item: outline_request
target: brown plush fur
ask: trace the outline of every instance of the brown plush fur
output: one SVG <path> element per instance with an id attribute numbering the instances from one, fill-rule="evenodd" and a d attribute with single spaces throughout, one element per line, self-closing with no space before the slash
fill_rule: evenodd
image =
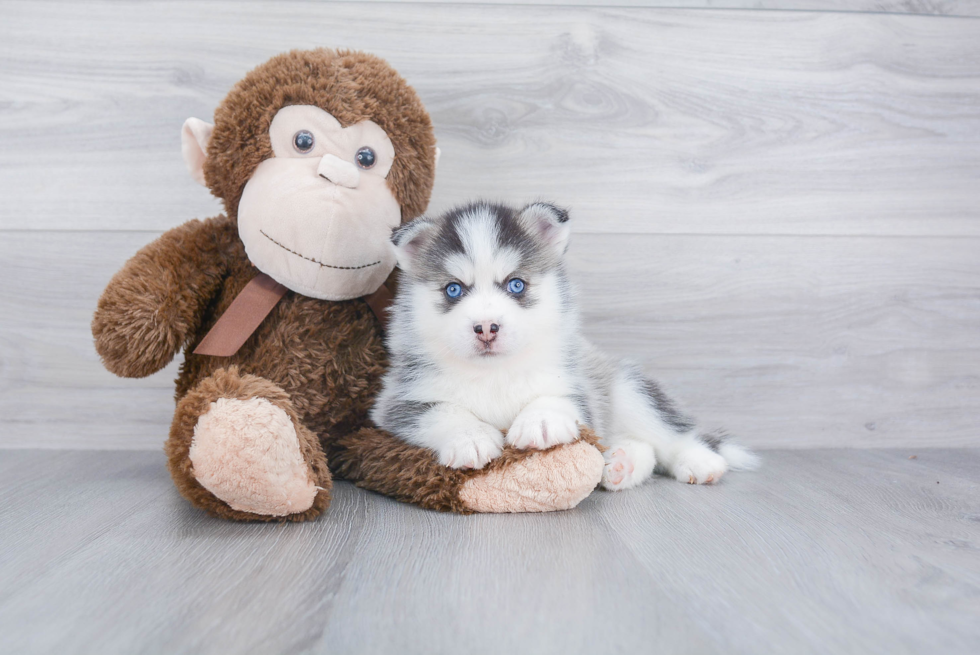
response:
<path id="1" fill-rule="evenodd" d="M 205 179 L 215 196 L 223 200 L 228 216 L 236 217 L 242 190 L 258 164 L 273 155 L 268 132 L 271 122 L 278 110 L 287 105 L 315 105 L 331 114 L 345 127 L 363 120 L 372 120 L 387 132 L 397 155 L 388 176 L 388 184 L 402 208 L 402 219 L 407 221 L 423 213 L 428 203 L 435 175 L 435 140 L 428 114 L 412 87 L 382 59 L 365 53 L 340 50 L 317 49 L 280 54 L 253 70 L 238 82 L 215 113 L 215 127 L 209 145 L 204 169 Z"/>
<path id="2" fill-rule="evenodd" d="M 460 488 L 469 480 L 507 467 L 528 457 L 529 453 L 506 445 L 502 455 L 480 470 L 458 470 L 439 465 L 429 451 L 407 444 L 376 428 L 368 427 L 328 443 L 328 455 L 334 471 L 340 478 L 354 481 L 358 486 L 379 492 L 401 501 L 415 504 L 428 509 L 468 514 L 473 512 L 459 497 Z M 582 439 L 601 450 L 606 450 L 599 445 L 598 437 L 587 428 L 582 429 Z M 540 453 L 568 447 L 560 444 Z"/>
<path id="3" fill-rule="evenodd" d="M 165 450 L 174 481 L 182 496 L 213 515 L 234 520 L 284 520 L 234 510 L 197 483 L 188 454 L 197 421 L 217 398 L 265 398 L 285 411 L 294 424 L 313 482 L 322 489 L 309 510 L 289 516 L 288 520 L 315 519 L 329 504 L 330 476 L 327 463 L 339 476 L 398 499 L 441 510 L 467 512 L 457 493 L 465 481 L 528 455 L 511 450 L 483 471 L 465 473 L 437 465 L 430 451 L 407 445 L 367 424 L 367 417 L 387 362 L 379 322 L 363 299 L 338 302 L 319 300 L 288 292 L 232 358 L 193 355 L 194 348 L 258 271 L 249 261 L 237 231 L 236 214 L 242 190 L 258 164 L 272 155 L 267 129 L 275 113 L 287 104 L 314 104 L 334 115 L 345 126 L 367 118 L 379 124 L 390 137 L 397 155 L 387 181 L 407 220 L 424 211 L 433 185 L 435 146 L 429 118 L 412 88 L 382 60 L 367 54 L 316 50 L 283 54 L 247 74 L 217 110 L 204 173 L 212 192 L 224 200 L 228 216 L 189 222 L 171 230 L 138 252 L 113 278 L 100 299 L 92 324 L 96 348 L 108 370 L 125 377 L 143 377 L 163 368 L 182 347 L 186 356 L 176 383 L 177 410 Z"/>

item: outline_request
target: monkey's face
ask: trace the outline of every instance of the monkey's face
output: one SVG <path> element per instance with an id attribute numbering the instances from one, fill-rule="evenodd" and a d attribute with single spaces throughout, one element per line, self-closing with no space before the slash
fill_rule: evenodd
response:
<path id="1" fill-rule="evenodd" d="M 394 147 L 383 129 L 369 120 L 343 128 L 331 114 L 313 105 L 293 105 L 280 109 L 268 129 L 274 156 L 261 162 L 245 186 L 238 208 L 239 233 L 251 262 L 260 270 L 295 292 L 320 299 L 344 300 L 372 293 L 382 284 L 395 266 L 395 256 L 390 244 L 391 231 L 401 222 L 401 208 L 385 181 L 395 157 Z"/>

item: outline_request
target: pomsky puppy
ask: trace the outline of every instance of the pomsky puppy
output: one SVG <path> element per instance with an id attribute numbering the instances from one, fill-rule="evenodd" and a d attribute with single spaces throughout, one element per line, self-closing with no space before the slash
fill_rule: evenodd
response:
<path id="1" fill-rule="evenodd" d="M 753 468 L 755 455 L 718 437 L 699 433 L 693 421 L 680 413 L 658 386 L 632 365 L 611 361 L 585 340 L 563 264 L 570 234 L 567 212 L 549 204 L 535 203 L 518 210 L 482 201 L 457 208 L 436 219 L 420 217 L 396 230 L 392 237 L 402 275 L 387 333 L 391 364 L 371 415 L 377 425 L 408 442 L 434 450 L 441 464 L 456 468 L 481 468 L 500 454 L 505 442 L 521 449 L 543 449 L 578 438 L 580 424 L 591 427 L 607 448 L 602 486 L 615 490 L 630 488 L 648 479 L 656 467 L 680 481 L 699 484 L 716 482 L 731 468 Z"/>

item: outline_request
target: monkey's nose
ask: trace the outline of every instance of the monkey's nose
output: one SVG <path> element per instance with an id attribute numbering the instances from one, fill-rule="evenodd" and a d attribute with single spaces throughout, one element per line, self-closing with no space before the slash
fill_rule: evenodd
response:
<path id="1" fill-rule="evenodd" d="M 479 340 L 485 343 L 489 343 L 495 339 L 500 329 L 499 324 L 488 322 L 475 323 L 473 328 Z"/>
<path id="2" fill-rule="evenodd" d="M 358 187 L 360 174 L 358 169 L 353 163 L 345 161 L 331 154 L 327 154 L 322 157 L 317 169 L 317 173 L 322 177 L 335 184 L 349 188 L 354 188 Z"/>

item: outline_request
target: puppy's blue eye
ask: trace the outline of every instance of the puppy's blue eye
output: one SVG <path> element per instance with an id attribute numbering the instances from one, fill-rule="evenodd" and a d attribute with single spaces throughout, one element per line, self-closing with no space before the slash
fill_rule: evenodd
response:
<path id="1" fill-rule="evenodd" d="M 307 130 L 301 130 L 294 135 L 293 142 L 294 148 L 300 153 L 305 154 L 311 151 L 316 143 L 313 134 Z"/>
<path id="2" fill-rule="evenodd" d="M 507 287 L 507 290 L 511 293 L 515 295 L 519 295 L 524 292 L 525 288 L 525 283 L 523 280 L 516 278 L 509 280 Z"/>
<path id="3" fill-rule="evenodd" d="M 460 284 L 456 283 L 451 283 L 445 287 L 445 291 L 446 295 L 450 298 L 459 298 L 462 294 L 462 288 Z"/>

